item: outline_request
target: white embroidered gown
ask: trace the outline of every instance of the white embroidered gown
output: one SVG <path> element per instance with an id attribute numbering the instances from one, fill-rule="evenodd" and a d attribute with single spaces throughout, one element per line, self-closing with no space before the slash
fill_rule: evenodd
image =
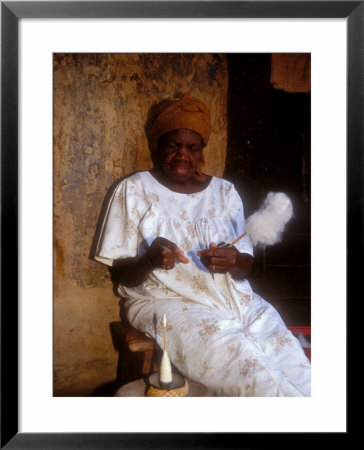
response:
<path id="1" fill-rule="evenodd" d="M 187 377 L 204 383 L 215 395 L 226 396 L 310 396 L 310 364 L 299 342 L 286 327 L 278 313 L 269 303 L 253 292 L 248 280 L 236 281 L 228 274 L 211 274 L 201 263 L 197 252 L 208 247 L 210 243 L 231 242 L 244 232 L 245 221 L 242 201 L 231 183 L 215 176 L 202 192 L 191 194 L 176 193 L 159 183 L 149 172 L 138 172 L 118 183 L 109 202 L 99 237 L 95 259 L 111 266 L 114 259 L 135 256 L 145 252 L 156 237 L 160 236 L 168 239 L 183 249 L 190 261 L 187 265 L 177 262 L 172 270 L 156 269 L 140 286 L 129 288 L 119 285 L 119 293 L 124 298 L 128 320 L 136 328 L 157 340 L 159 345 L 163 347 L 163 314 L 167 315 L 168 353 L 173 364 Z M 245 237 L 235 245 L 240 252 L 252 254 L 252 247 L 249 237 Z"/>

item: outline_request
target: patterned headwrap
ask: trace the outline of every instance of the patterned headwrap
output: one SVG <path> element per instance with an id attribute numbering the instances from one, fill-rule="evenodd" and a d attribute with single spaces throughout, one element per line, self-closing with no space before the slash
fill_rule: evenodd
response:
<path id="1" fill-rule="evenodd" d="M 159 138 L 169 132 L 178 129 L 190 129 L 200 134 L 203 140 L 205 146 L 206 146 L 210 136 L 211 131 L 210 112 L 203 102 L 195 98 L 191 97 L 190 93 L 185 93 L 182 97 L 164 101 L 158 106 L 155 112 L 154 118 L 151 124 L 151 138 L 153 151 L 155 150 Z"/>

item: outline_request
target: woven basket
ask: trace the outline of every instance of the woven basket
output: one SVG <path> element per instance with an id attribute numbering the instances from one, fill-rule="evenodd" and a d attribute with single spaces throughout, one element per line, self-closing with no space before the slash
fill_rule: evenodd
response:
<path id="1" fill-rule="evenodd" d="M 189 384 L 187 379 L 181 377 L 182 383 L 184 384 L 179 383 L 179 386 L 174 388 L 172 387 L 169 389 L 163 389 L 155 385 L 156 383 L 150 385 L 145 395 L 147 397 L 183 397 L 187 395 L 189 390 Z"/>

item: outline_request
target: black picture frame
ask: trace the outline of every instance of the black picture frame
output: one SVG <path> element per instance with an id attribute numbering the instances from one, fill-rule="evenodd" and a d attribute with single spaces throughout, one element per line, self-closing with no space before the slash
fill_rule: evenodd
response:
<path id="1" fill-rule="evenodd" d="M 18 433 L 18 282 L 18 153 L 18 23 L 21 18 L 270 18 L 346 18 L 347 25 L 347 208 L 347 300 L 356 293 L 356 280 L 360 280 L 363 273 L 363 182 L 362 173 L 363 169 L 362 152 L 364 141 L 363 127 L 364 121 L 364 1 L 186 1 L 116 1 L 112 2 L 94 1 L 51 2 L 43 1 L 1 1 L 1 206 L 1 381 L 1 448 L 23 449 L 28 448 L 46 449 L 149 448 L 255 448 L 271 444 L 278 434 L 236 433 L 30 433 Z M 297 443 L 297 433 L 285 435 L 285 443 L 294 447 Z M 335 435 L 336 444 L 349 436 L 347 432 Z M 300 446 L 309 438 L 308 434 L 299 437 Z"/>

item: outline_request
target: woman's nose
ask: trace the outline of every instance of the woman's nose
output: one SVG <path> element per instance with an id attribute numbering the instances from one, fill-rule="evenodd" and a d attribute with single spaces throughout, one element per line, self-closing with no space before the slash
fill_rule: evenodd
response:
<path id="1" fill-rule="evenodd" d="M 190 154 L 188 148 L 184 146 L 180 146 L 177 152 L 177 157 L 185 159 L 188 159 Z"/>

